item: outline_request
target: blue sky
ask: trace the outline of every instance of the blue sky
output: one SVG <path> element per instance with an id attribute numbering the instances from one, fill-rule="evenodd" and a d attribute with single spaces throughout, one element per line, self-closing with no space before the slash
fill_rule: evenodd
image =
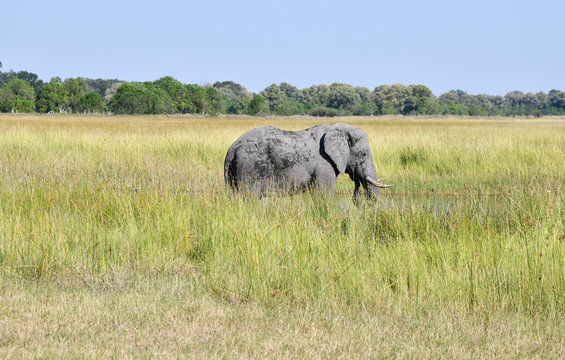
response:
<path id="1" fill-rule="evenodd" d="M 556 89 L 565 90 L 565 1 L 471 1 L 354 1 L 200 1 L 151 1 L 145 0 L 55 1 L 0 0 L 0 59 L 4 71 L 11 69 L 33 71 L 46 81 L 55 76 L 66 77 L 117 78 L 129 81 L 147 81 L 170 75 L 183 82 L 201 84 L 232 79 L 256 93 L 272 83 L 288 82 L 300 88 L 316 84 L 343 82 L 372 89 L 377 85 L 398 83 L 427 85 L 437 95 L 452 89 L 461 89 L 473 94 L 504 94 L 513 90 L 535 92 Z"/>

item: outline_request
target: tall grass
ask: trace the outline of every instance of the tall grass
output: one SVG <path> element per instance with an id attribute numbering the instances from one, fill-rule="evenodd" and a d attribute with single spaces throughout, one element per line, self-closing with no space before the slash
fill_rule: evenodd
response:
<path id="1" fill-rule="evenodd" d="M 259 198 L 234 194 L 223 186 L 223 158 L 230 144 L 250 127 L 269 124 L 288 129 L 301 129 L 321 121 L 306 119 L 209 119 L 6 116 L 0 118 L 0 275 L 6 278 L 40 280 L 102 277 L 123 271 L 144 277 L 178 275 L 190 277 L 202 289 L 230 301 L 269 303 L 324 301 L 368 307 L 391 307 L 430 312 L 442 306 L 486 314 L 496 309 L 527 313 L 562 313 L 565 303 L 565 122 L 560 119 L 541 120 L 417 119 L 346 119 L 368 133 L 378 174 L 396 187 L 382 192 L 377 203 L 352 204 L 353 183 L 340 176 L 337 197 L 330 199 L 311 193 L 288 197 Z"/>

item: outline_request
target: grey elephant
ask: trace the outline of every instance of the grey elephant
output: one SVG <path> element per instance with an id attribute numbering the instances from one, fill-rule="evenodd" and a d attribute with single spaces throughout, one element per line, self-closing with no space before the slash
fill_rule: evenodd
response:
<path id="1" fill-rule="evenodd" d="M 236 190 L 254 192 L 261 196 L 272 191 L 290 193 L 301 191 L 314 187 L 332 194 L 335 193 L 336 179 L 339 174 L 348 174 L 355 184 L 353 199 L 357 201 L 362 185 L 369 200 L 375 198 L 379 188 L 386 188 L 392 186 L 381 183 L 376 174 L 367 135 L 360 129 L 344 123 L 325 124 L 294 132 L 281 130 L 271 126 L 257 127 L 245 133 L 231 145 L 225 158 L 224 173 L 226 183 Z"/>

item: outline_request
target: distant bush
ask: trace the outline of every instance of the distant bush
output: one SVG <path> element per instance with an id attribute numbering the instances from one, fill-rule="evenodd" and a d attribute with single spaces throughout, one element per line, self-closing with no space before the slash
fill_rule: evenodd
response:
<path id="1" fill-rule="evenodd" d="M 77 112 L 96 112 L 101 113 L 104 111 L 106 104 L 105 99 L 97 92 L 88 92 L 81 97 L 80 97 L 77 103 Z"/>
<path id="2" fill-rule="evenodd" d="M 377 107 L 375 103 L 371 101 L 365 101 L 357 105 L 352 109 L 351 113 L 356 116 L 369 116 L 373 115 L 378 111 Z"/>
<path id="3" fill-rule="evenodd" d="M 302 104 L 296 100 L 291 98 L 287 98 L 283 103 L 276 106 L 273 111 L 276 115 L 289 116 L 289 115 L 302 114 L 306 113 L 306 107 Z"/>
<path id="4" fill-rule="evenodd" d="M 313 108 L 310 112 L 310 115 L 318 117 L 333 117 L 338 116 L 340 115 L 339 110 L 332 108 L 325 107 L 321 106 Z"/>
<path id="5" fill-rule="evenodd" d="M 205 92 L 206 98 L 205 98 L 207 105 L 204 111 L 210 115 L 217 115 L 221 113 L 225 113 L 227 110 L 229 100 L 217 89 L 213 87 L 206 87 Z"/>
<path id="6" fill-rule="evenodd" d="M 264 96 L 257 94 L 255 94 L 249 103 L 248 107 L 247 112 L 250 115 L 258 115 L 265 114 L 269 112 L 269 106 L 267 102 L 267 100 Z"/>
<path id="7" fill-rule="evenodd" d="M 237 115 L 247 114 L 247 110 L 252 99 L 252 97 L 251 96 L 247 96 L 242 98 L 235 101 L 229 101 L 227 105 L 227 112 L 231 114 L 239 114 Z"/>
<path id="8" fill-rule="evenodd" d="M 117 90 L 116 94 L 112 98 L 109 104 L 109 107 L 112 112 L 116 114 L 126 114 L 130 115 L 135 114 L 145 114 L 149 113 L 150 107 L 147 100 L 145 87 L 141 84 L 137 83 L 129 83 L 125 82 Z"/>

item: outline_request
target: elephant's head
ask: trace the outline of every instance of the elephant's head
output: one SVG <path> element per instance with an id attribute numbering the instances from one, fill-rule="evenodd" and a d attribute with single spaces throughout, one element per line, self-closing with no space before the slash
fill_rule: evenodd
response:
<path id="1" fill-rule="evenodd" d="M 367 135 L 362 130 L 347 124 L 339 123 L 331 126 L 325 134 L 323 141 L 323 150 L 331 160 L 335 166 L 336 170 L 340 174 L 348 174 L 355 184 L 354 200 L 358 197 L 360 184 L 364 189 L 368 199 L 374 199 L 378 193 L 378 188 L 387 188 L 391 186 L 381 183 L 376 174 Z"/>

